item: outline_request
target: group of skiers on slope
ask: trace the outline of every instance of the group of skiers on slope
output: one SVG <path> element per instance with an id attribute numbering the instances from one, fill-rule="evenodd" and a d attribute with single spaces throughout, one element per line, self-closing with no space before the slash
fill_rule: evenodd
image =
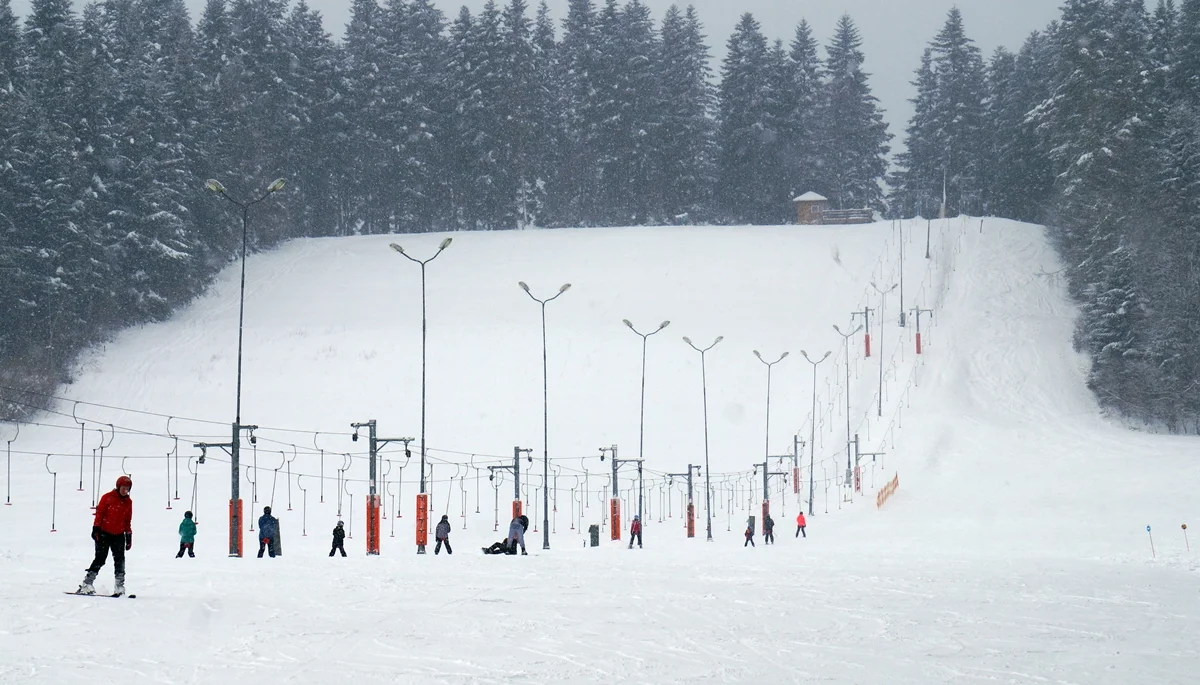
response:
<path id="1" fill-rule="evenodd" d="M 772 517 L 768 514 L 764 520 L 763 524 L 764 532 L 764 544 L 774 544 L 775 540 L 773 530 L 775 522 Z M 800 512 L 796 518 L 797 527 L 795 537 L 807 537 L 806 530 L 806 518 L 803 512 Z M 751 518 L 747 525 L 745 532 L 745 541 L 743 546 L 755 546 L 754 539 L 754 533 L 753 518 Z"/>
<path id="2" fill-rule="evenodd" d="M 132 549 L 132 500 L 130 496 L 133 479 L 123 474 L 117 479 L 115 488 L 102 496 L 96 507 L 91 536 L 94 543 L 94 559 L 76 593 L 90 595 L 95 593 L 94 580 L 112 552 L 115 579 L 113 596 L 125 595 L 125 552 Z M 524 536 L 529 526 L 528 516 L 521 515 L 512 519 L 506 538 L 482 549 L 485 554 L 516 554 L 527 555 Z M 279 554 L 279 520 L 271 514 L 271 506 L 266 506 L 258 520 L 260 545 L 257 557 L 261 558 L 266 551 L 273 558 Z M 187 511 L 179 526 L 180 546 L 175 558 L 182 558 L 185 552 L 193 559 L 197 524 L 191 511 Z M 448 555 L 452 553 L 449 537 L 451 527 L 447 515 L 443 515 L 435 530 L 435 556 L 444 546 Z M 338 521 L 334 529 L 330 558 L 338 552 L 345 558 L 344 540 L 346 536 L 343 521 Z M 642 548 L 642 524 L 639 516 L 635 514 L 630 527 L 630 550 L 635 541 Z M 764 522 L 765 542 L 774 543 L 774 520 L 768 515 Z M 796 518 L 797 526 L 796 537 L 805 536 L 806 520 L 802 511 Z M 744 546 L 754 546 L 752 525 L 747 525 Z"/>

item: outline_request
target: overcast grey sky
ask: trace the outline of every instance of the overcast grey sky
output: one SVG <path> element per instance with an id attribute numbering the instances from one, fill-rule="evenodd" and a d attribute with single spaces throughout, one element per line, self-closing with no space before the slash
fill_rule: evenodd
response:
<path id="1" fill-rule="evenodd" d="M 924 46 L 940 28 L 950 7 L 956 4 L 962 10 L 967 30 L 987 57 L 1000 44 L 1016 51 L 1029 33 L 1042 28 L 1059 13 L 1060 0 L 692 0 L 642 0 L 651 9 L 658 24 L 670 5 L 694 5 L 705 27 L 717 71 L 725 52 L 725 43 L 741 15 L 749 11 L 759 20 L 768 38 L 789 41 L 800 19 L 807 19 L 823 46 L 828 41 L 839 15 L 849 12 L 862 33 L 866 58 L 865 68 L 871 75 L 871 86 L 885 109 L 891 132 L 895 135 L 894 148 L 903 142 L 903 130 L 912 110 L 907 100 L 912 94 L 911 82 Z M 322 12 L 328 31 L 340 41 L 349 18 L 349 0 L 309 0 L 309 5 Z M 476 14 L 487 0 L 434 0 L 450 20 L 464 4 Z M 565 17 L 568 0 L 549 0 L 549 6 L 557 19 Z M 199 17 L 205 0 L 186 0 L 194 21 Z M 21 17 L 28 13 L 28 0 L 15 0 L 14 9 Z M 532 13 L 540 0 L 528 0 Z"/>

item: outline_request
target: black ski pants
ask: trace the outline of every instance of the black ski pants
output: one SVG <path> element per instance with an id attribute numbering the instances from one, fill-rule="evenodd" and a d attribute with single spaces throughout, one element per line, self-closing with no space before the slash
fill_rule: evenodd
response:
<path id="1" fill-rule="evenodd" d="M 114 571 L 116 579 L 123 579 L 125 574 L 125 534 L 112 535 L 101 531 L 98 538 L 95 542 L 95 557 L 87 572 L 90 577 L 94 578 L 105 564 L 111 549 L 113 558 Z"/>
<path id="2" fill-rule="evenodd" d="M 753 537 L 747 537 L 744 546 L 755 546 L 754 542 Z"/>
<path id="3" fill-rule="evenodd" d="M 798 526 L 795 537 L 799 537 L 802 535 L 806 538 L 805 526 Z"/>
<path id="4" fill-rule="evenodd" d="M 194 543 L 189 543 L 181 542 L 176 558 L 182 558 L 186 550 L 189 557 L 194 557 Z"/>
<path id="5" fill-rule="evenodd" d="M 332 547 L 329 556 L 332 557 L 334 556 L 336 552 L 340 551 L 342 557 L 346 557 L 347 554 L 344 548 L 344 540 L 337 540 L 332 543 Z"/>
<path id="6" fill-rule="evenodd" d="M 773 530 L 767 530 L 764 535 L 764 544 L 774 544 Z"/>
<path id="7" fill-rule="evenodd" d="M 260 538 L 260 547 L 257 554 L 258 558 L 262 558 L 264 551 L 268 551 L 270 557 L 274 558 L 276 555 L 274 548 L 269 538 Z"/>
<path id="8" fill-rule="evenodd" d="M 642 536 L 640 532 L 636 533 L 630 533 L 630 539 L 629 548 L 632 549 L 635 539 L 639 548 L 642 548 Z"/>
<path id="9" fill-rule="evenodd" d="M 439 553 L 443 545 L 444 545 L 448 554 L 452 554 L 452 549 L 449 542 L 448 538 L 443 539 L 437 539 L 435 547 L 435 555 Z"/>

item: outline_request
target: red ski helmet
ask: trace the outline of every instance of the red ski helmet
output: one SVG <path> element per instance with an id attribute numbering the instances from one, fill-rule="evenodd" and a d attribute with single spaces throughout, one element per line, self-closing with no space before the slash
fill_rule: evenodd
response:
<path id="1" fill-rule="evenodd" d="M 130 477 L 125 475 L 121 475 L 116 481 L 116 488 L 119 489 L 123 486 L 128 488 L 131 490 L 133 485 L 132 481 Z"/>

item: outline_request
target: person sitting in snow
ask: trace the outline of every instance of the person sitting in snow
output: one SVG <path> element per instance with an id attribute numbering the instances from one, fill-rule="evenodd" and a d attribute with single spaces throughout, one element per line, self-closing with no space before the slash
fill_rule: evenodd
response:
<path id="1" fill-rule="evenodd" d="M 518 546 L 520 546 L 522 554 L 526 554 L 524 547 L 523 535 L 529 524 L 527 516 L 522 515 L 513 519 L 510 525 L 508 536 L 502 541 L 497 542 L 490 546 L 482 549 L 485 554 L 516 554 Z"/>
<path id="2" fill-rule="evenodd" d="M 276 549 L 273 543 L 278 533 L 278 519 L 271 515 L 271 506 L 265 506 L 263 510 L 263 515 L 258 519 L 260 547 L 257 556 L 261 559 L 265 551 L 269 551 L 269 556 L 273 558 L 276 556 Z"/>
<path id="3" fill-rule="evenodd" d="M 338 521 L 332 533 L 332 547 L 329 556 L 333 557 L 338 550 L 343 558 L 347 556 L 344 546 L 344 540 L 346 536 L 343 521 Z"/>
<path id="4" fill-rule="evenodd" d="M 176 558 L 182 558 L 186 549 L 186 551 L 189 557 L 194 558 L 194 542 L 197 526 L 191 511 L 186 511 L 183 520 L 180 524 L 178 530 L 180 537 L 180 546 Z"/>

